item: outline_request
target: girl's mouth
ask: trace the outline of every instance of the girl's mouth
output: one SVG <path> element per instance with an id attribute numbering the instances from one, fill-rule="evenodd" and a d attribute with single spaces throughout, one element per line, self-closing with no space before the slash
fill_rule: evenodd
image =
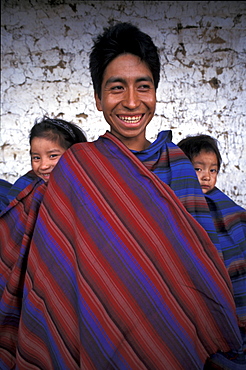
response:
<path id="1" fill-rule="evenodd" d="M 42 178 L 43 178 L 44 181 L 48 181 L 50 176 L 50 173 L 44 173 L 46 174 L 42 174 L 38 175 Z"/>

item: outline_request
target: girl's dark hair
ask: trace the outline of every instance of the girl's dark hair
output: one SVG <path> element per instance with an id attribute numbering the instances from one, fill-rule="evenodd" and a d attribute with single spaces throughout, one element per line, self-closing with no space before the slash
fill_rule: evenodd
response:
<path id="1" fill-rule="evenodd" d="M 218 147 L 217 140 L 209 135 L 201 134 L 202 135 L 191 136 L 187 136 L 187 137 L 183 139 L 177 144 L 190 160 L 190 161 L 202 151 L 200 150 L 204 150 L 207 152 L 214 152 L 217 158 L 218 164 L 218 170 L 220 170 L 222 160 Z"/>
<path id="2" fill-rule="evenodd" d="M 109 63 L 119 55 L 129 53 L 138 56 L 141 60 L 147 64 L 153 76 L 155 89 L 157 89 L 160 77 L 160 61 L 158 51 L 150 36 L 142 32 L 135 26 L 129 23 L 119 23 L 112 27 L 106 28 L 102 34 L 98 35 L 94 41 L 94 45 L 91 52 L 89 66 L 95 92 L 98 94 L 99 100 L 101 97 L 101 88 L 104 72 Z"/>
<path id="3" fill-rule="evenodd" d="M 87 141 L 86 137 L 82 130 L 78 126 L 74 124 L 61 119 L 55 119 L 45 116 L 40 120 L 36 119 L 35 123 L 30 132 L 29 139 L 30 146 L 34 137 L 45 138 L 51 141 L 58 141 L 60 146 L 67 150 L 71 146 L 76 143 L 83 142 Z"/>

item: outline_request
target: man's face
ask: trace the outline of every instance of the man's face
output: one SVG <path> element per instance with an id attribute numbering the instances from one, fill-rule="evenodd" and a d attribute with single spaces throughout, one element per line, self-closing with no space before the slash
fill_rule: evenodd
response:
<path id="1" fill-rule="evenodd" d="M 123 54 L 114 59 L 106 68 L 103 78 L 101 90 L 101 99 L 95 94 L 97 110 L 103 111 L 104 116 L 110 127 L 110 131 L 131 149 L 140 150 L 145 149 L 146 141 L 145 135 L 146 127 L 154 115 L 156 103 L 156 93 L 152 74 L 148 66 L 137 57 L 131 54 Z"/>

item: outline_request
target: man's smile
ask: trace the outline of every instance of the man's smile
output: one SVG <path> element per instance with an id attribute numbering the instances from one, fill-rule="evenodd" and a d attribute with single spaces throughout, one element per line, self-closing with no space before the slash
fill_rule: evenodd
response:
<path id="1" fill-rule="evenodd" d="M 141 119 L 143 117 L 142 113 L 141 115 L 136 115 L 132 116 L 126 115 L 117 115 L 117 116 L 120 120 L 125 122 L 128 123 L 138 123 Z"/>

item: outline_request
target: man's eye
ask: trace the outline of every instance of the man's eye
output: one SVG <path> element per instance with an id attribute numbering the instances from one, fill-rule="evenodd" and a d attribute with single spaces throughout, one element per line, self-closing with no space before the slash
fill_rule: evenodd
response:
<path id="1" fill-rule="evenodd" d="M 119 85 L 115 86 L 113 86 L 112 85 L 111 90 L 115 91 L 124 89 L 123 88 L 123 87 Z"/>
<path id="2" fill-rule="evenodd" d="M 150 86 L 148 84 L 145 84 L 141 85 L 137 88 L 140 90 L 146 90 L 150 89 Z"/>

